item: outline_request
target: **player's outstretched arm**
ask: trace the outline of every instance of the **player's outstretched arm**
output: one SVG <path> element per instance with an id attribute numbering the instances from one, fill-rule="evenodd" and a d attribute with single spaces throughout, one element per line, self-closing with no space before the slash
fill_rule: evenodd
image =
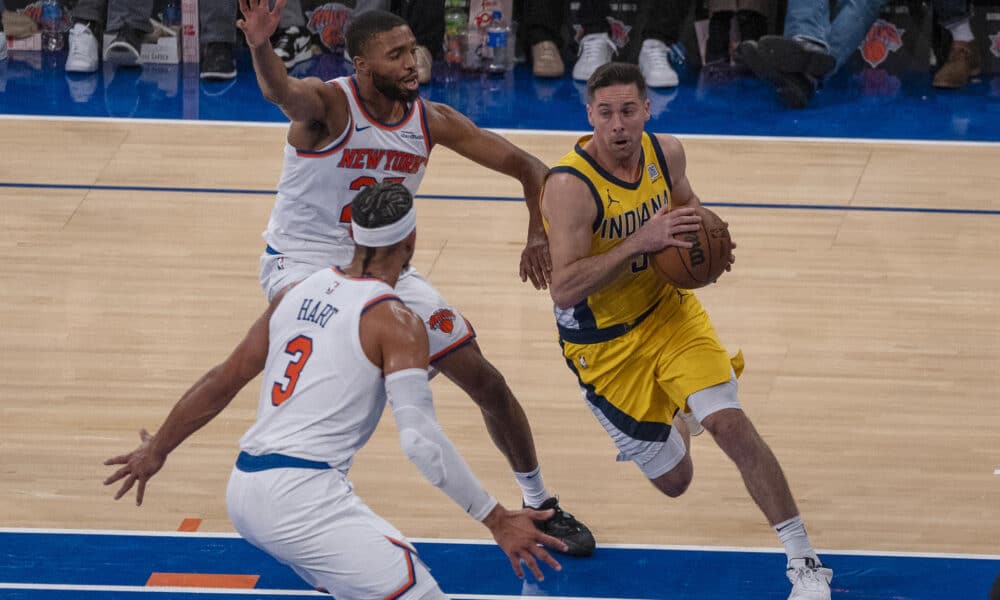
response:
<path id="1" fill-rule="evenodd" d="M 551 517 L 552 510 L 542 512 L 530 510 L 506 511 L 483 487 L 441 429 L 436 419 L 427 372 L 429 362 L 427 334 L 422 322 L 400 302 L 390 301 L 376 305 L 363 315 L 361 323 L 361 340 L 365 353 L 373 363 L 382 367 L 387 395 L 400 433 L 401 446 L 410 460 L 432 484 L 439 488 L 472 517 L 484 523 L 508 557 L 516 574 L 523 578 L 522 560 L 540 581 L 544 577 L 538 565 L 539 560 L 558 570 L 561 566 L 539 544 L 564 551 L 566 547 L 562 542 L 537 530 L 532 519 L 544 520 Z"/>
<path id="2" fill-rule="evenodd" d="M 124 465 L 103 481 L 107 485 L 124 480 L 114 497 L 117 501 L 137 483 L 136 504 L 141 506 L 147 481 L 162 468 L 168 454 L 188 437 L 209 422 L 224 409 L 244 386 L 263 370 L 268 352 L 268 326 L 271 314 L 284 295 L 280 293 L 253 325 L 241 342 L 225 361 L 209 370 L 180 398 L 155 434 L 151 436 L 144 428 L 140 432 L 140 445 L 129 453 L 106 459 L 104 465 Z"/>
<path id="3" fill-rule="evenodd" d="M 644 253 L 658 250 L 668 245 L 690 248 L 692 244 L 673 237 L 680 233 L 697 230 L 700 220 L 692 207 L 669 211 L 666 205 L 635 232 L 605 254 L 589 255 L 593 232 L 598 226 L 598 204 L 603 205 L 603 199 L 595 198 L 589 186 L 573 173 L 555 172 L 546 181 L 542 211 L 549 228 L 549 241 L 553 267 L 550 294 L 555 304 L 562 309 L 574 306 L 618 278 L 625 263 Z"/>
<path id="4" fill-rule="evenodd" d="M 268 0 L 239 0 L 239 5 L 243 18 L 237 21 L 237 27 L 244 33 L 251 55 L 258 83 L 265 99 L 277 105 L 293 121 L 321 121 L 325 115 L 325 107 L 322 94 L 324 85 L 319 78 L 299 79 L 289 76 L 282 60 L 275 54 L 269 39 L 276 31 L 286 0 L 277 0 L 273 9 L 269 9 Z"/>
<path id="5" fill-rule="evenodd" d="M 517 179 L 521 182 L 529 215 L 527 242 L 522 254 L 519 272 L 522 281 L 530 280 L 536 289 L 545 289 L 550 281 L 551 265 L 546 237 L 539 207 L 540 195 L 548 169 L 539 159 L 519 148 L 501 136 L 478 127 L 464 115 L 447 105 L 426 101 L 428 125 L 432 139 L 465 157 L 486 167 Z"/>

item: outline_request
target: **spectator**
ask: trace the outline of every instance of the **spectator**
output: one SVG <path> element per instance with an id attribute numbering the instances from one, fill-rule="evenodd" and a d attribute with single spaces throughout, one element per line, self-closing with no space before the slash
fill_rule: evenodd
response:
<path id="1" fill-rule="evenodd" d="M 139 64 L 143 38 L 152 31 L 153 0 L 81 0 L 73 10 L 74 23 L 69 32 L 69 48 L 65 68 L 67 72 L 91 73 L 96 71 L 100 61 L 98 36 L 103 32 L 106 17 L 106 30 L 115 37 L 104 50 L 104 60 L 109 64 L 119 66 L 135 66 Z M 227 80 L 235 77 L 236 69 L 233 51 L 236 39 L 235 19 L 236 15 L 236 0 L 206 0 L 199 3 L 199 18 L 201 45 L 201 78 L 208 80 Z"/>
<path id="2" fill-rule="evenodd" d="M 886 0 L 837 0 L 835 19 L 831 22 L 829 1 L 825 0 L 789 0 L 785 20 L 784 36 L 762 36 L 759 41 L 743 41 L 738 48 L 738 58 L 752 70 L 757 77 L 771 82 L 784 103 L 791 108 L 803 109 L 824 79 L 836 72 L 856 50 L 877 17 Z"/>
<path id="3" fill-rule="evenodd" d="M 524 38 L 530 51 L 534 77 L 551 78 L 558 78 L 563 76 L 565 69 L 561 54 L 561 27 L 565 19 L 565 3 L 561 0 L 532 0 L 525 3 L 522 28 Z"/>
<path id="4" fill-rule="evenodd" d="M 981 62 L 970 26 L 970 8 L 967 0 L 933 0 L 932 5 L 935 20 L 950 33 L 951 43 L 946 62 L 938 70 L 933 79 L 933 86 L 937 88 L 950 89 L 958 89 L 968 84 L 971 78 L 980 74 Z"/>
<path id="5" fill-rule="evenodd" d="M 643 40 L 638 60 L 640 68 L 648 86 L 653 88 L 674 87 L 678 85 L 678 76 L 668 60 L 670 46 L 678 41 L 681 23 L 689 6 L 688 0 L 650 0 L 648 20 L 642 28 Z M 580 42 L 579 57 L 573 69 L 573 78 L 578 81 L 586 81 L 597 68 L 610 62 L 617 50 L 609 35 L 610 29 L 609 19 L 611 8 L 610 3 L 605 0 L 581 0 L 577 18 L 583 37 Z"/>
<path id="6" fill-rule="evenodd" d="M 710 76 L 714 74 L 731 73 L 732 58 L 730 50 L 731 30 L 735 20 L 741 41 L 757 40 L 768 32 L 766 0 L 709 0 L 709 8 L 710 14 L 703 72 Z"/>

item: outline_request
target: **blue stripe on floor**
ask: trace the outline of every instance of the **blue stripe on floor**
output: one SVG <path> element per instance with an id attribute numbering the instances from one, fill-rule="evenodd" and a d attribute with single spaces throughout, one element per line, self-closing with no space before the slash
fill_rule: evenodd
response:
<path id="1" fill-rule="evenodd" d="M 929 207 L 883 206 L 861 206 L 837 204 L 825 205 L 802 203 L 785 204 L 760 202 L 721 202 L 704 202 L 705 206 L 716 207 L 792 210 L 836 211 L 942 214 L 1000 216 L 1000 209 L 943 208 Z M 10 182 L 0 182 L 0 188 L 72 190 L 128 191 L 149 192 L 211 194 L 254 195 L 274 196 L 277 190 L 242 189 L 236 188 L 196 188 L 165 186 L 141 186 L 78 184 L 61 184 Z M 524 202 L 522 197 L 466 195 L 417 194 L 417 199 L 501 202 Z"/>
<path id="2" fill-rule="evenodd" d="M 561 558 L 563 572 L 546 571 L 545 582 L 522 582 L 513 575 L 506 557 L 494 545 L 423 541 L 415 545 L 446 593 L 457 595 L 543 595 L 561 597 L 684 600 L 785 599 L 790 587 L 784 576 L 784 554 L 767 552 L 642 548 L 601 548 L 589 559 Z M 309 590 L 290 570 L 239 538 L 178 535 L 164 536 L 19 531 L 0 533 L 0 584 L 62 584 L 142 587 L 152 572 L 241 574 L 259 575 L 258 590 Z M 879 556 L 829 553 L 824 560 L 835 572 L 833 598 L 884 600 L 984 600 L 1000 566 L 1000 557 Z M 33 600 L 66 597 L 50 590 L 0 590 L 0 597 Z M 133 592 L 95 590 L 71 593 L 75 597 L 91 599 L 132 598 Z M 169 597 L 190 600 L 201 595 L 174 593 Z"/>

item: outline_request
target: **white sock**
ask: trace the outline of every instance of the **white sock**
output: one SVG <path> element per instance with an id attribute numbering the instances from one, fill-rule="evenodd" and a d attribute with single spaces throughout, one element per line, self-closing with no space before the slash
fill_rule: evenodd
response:
<path id="1" fill-rule="evenodd" d="M 970 26 L 969 18 L 967 17 L 959 21 L 948 25 L 947 28 L 952 35 L 953 41 L 968 42 L 972 42 L 974 39 Z"/>
<path id="2" fill-rule="evenodd" d="M 526 506 L 533 507 L 537 507 L 544 503 L 550 496 L 547 491 L 540 470 L 540 466 L 530 472 L 524 473 L 515 472 L 514 474 L 517 481 L 522 490 L 523 499 Z"/>
<path id="3" fill-rule="evenodd" d="M 821 562 L 811 545 L 803 523 L 799 515 L 777 524 L 774 528 L 780 540 L 785 548 L 786 554 L 789 560 L 797 558 L 811 558 L 818 563 Z"/>

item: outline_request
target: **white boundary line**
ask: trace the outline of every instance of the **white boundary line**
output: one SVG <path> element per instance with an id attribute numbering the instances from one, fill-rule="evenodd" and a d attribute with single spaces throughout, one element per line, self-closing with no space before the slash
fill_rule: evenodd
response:
<path id="1" fill-rule="evenodd" d="M 0 533 L 31 534 L 57 534 L 121 536 L 215 538 L 240 539 L 239 533 L 231 532 L 198 532 L 74 529 L 0 527 Z M 908 558 L 967 559 L 982 560 L 1000 560 L 1000 555 L 980 554 L 858 550 L 853 549 L 839 550 L 824 550 L 817 551 L 821 554 L 853 556 L 878 556 Z M 739 552 L 769 554 L 779 554 L 784 552 L 781 548 L 765 547 L 715 546 L 683 545 L 635 544 L 602 544 L 598 547 L 612 549 L 631 549 L 718 552 Z M 424 544 L 455 544 L 492 546 L 495 542 L 488 540 L 438 538 L 407 538 L 411 541 Z"/>
<path id="2" fill-rule="evenodd" d="M 214 594 L 236 596 L 246 595 L 269 596 L 301 596 L 330 598 L 328 594 L 310 590 L 274 589 L 251 589 L 142 586 L 101 585 L 10 583 L 0 582 L 0 590 L 28 590 L 51 591 L 86 592 L 153 593 Z M 486 595 L 448 594 L 454 600 L 516 600 L 524 597 L 509 595 Z M 553 600 L 644 600 L 638 599 L 595 597 L 546 596 Z"/>
<path id="3" fill-rule="evenodd" d="M 995 148 L 1000 147 L 1000 142 L 932 140 L 821 137 L 810 137 L 696 134 L 675 134 L 678 138 L 689 140 L 784 142 L 835 144 L 899 145 L 976 147 Z M 29 115 L 14 115 L 2 114 L 0 120 L 24 120 L 111 123 L 124 123 L 182 125 L 272 128 L 287 128 L 288 123 L 277 122 L 205 120 L 173 119 L 51 116 Z M 489 130 L 502 135 L 514 135 L 519 134 L 543 136 L 580 136 L 592 133 L 588 130 L 550 130 L 489 128 Z"/>

